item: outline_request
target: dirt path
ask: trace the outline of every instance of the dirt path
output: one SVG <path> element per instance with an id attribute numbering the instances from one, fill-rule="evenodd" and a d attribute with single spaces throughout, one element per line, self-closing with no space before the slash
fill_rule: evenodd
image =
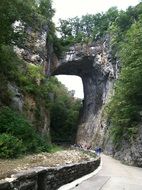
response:
<path id="1" fill-rule="evenodd" d="M 74 190 L 142 190 L 142 168 L 133 167 L 121 164 L 120 162 L 108 156 L 102 155 L 102 160 L 103 164 L 102 168 L 98 174 L 94 176 L 83 182 L 75 188 L 71 189 Z"/>

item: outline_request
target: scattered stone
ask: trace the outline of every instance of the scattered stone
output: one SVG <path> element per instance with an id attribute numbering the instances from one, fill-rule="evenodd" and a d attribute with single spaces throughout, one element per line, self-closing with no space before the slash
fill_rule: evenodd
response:
<path id="1" fill-rule="evenodd" d="M 79 163 L 83 161 L 87 161 L 92 160 L 93 157 L 92 156 L 82 152 L 78 150 L 63 150 L 65 151 L 61 151 L 54 153 L 43 153 L 32 155 L 26 156 L 22 158 L 11 160 L 4 160 L 0 159 L 0 179 L 7 178 L 11 176 L 13 174 L 15 174 L 24 170 L 28 170 L 27 169 L 39 166 L 44 167 L 52 167 L 69 165 L 75 163 Z"/>

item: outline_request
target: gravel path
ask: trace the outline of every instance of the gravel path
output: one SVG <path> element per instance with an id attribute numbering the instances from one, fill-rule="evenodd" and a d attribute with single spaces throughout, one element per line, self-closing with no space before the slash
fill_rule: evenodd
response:
<path id="1" fill-rule="evenodd" d="M 7 178 L 5 177 L 10 177 L 10 175 L 18 172 L 22 170 L 28 169 L 32 167 L 39 166 L 43 166 L 52 167 L 70 164 L 73 163 L 78 163 L 82 161 L 86 161 L 94 158 L 89 155 L 77 150 L 65 150 L 63 151 L 59 151 L 55 153 L 43 153 L 32 155 L 26 156 L 22 158 L 11 160 L 4 160 L 0 159 L 0 179 Z"/>

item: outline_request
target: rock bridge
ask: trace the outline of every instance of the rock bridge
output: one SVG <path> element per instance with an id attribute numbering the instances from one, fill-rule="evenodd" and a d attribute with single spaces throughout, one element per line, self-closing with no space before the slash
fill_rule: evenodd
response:
<path id="1" fill-rule="evenodd" d="M 62 59 L 59 60 L 51 69 L 51 75 L 59 75 L 63 74 L 68 75 L 76 75 L 81 77 L 83 83 L 84 95 L 83 106 L 83 110 L 79 126 L 78 127 L 77 139 L 77 143 L 83 146 L 97 146 L 102 144 L 105 130 L 106 127 L 105 120 L 102 115 L 104 105 L 107 101 L 111 94 L 114 82 L 117 77 L 117 64 L 116 59 L 112 57 L 112 53 L 110 45 L 110 36 L 106 36 L 88 45 L 84 45 L 77 44 L 69 48 L 68 52 L 65 53 Z"/>

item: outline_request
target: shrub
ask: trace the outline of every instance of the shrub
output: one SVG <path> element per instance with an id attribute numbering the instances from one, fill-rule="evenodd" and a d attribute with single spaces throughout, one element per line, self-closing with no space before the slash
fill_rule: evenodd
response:
<path id="1" fill-rule="evenodd" d="M 27 144 L 33 140 L 35 132 L 31 125 L 29 123 L 22 115 L 15 112 L 8 107 L 2 107 L 0 110 L 0 133 L 8 133 L 12 134 L 12 135 L 17 137 L 18 139 L 22 139 L 23 141 L 23 143 Z"/>
<path id="2" fill-rule="evenodd" d="M 47 138 L 43 138 L 38 135 L 35 130 L 32 126 L 21 114 L 17 113 L 9 108 L 10 107 L 4 107 L 0 108 L 0 133 L 3 134 L 9 134 L 11 135 L 17 139 L 19 139 L 19 142 L 21 142 L 25 148 L 25 151 L 28 153 L 39 152 L 44 151 L 48 151 L 49 147 L 48 142 L 49 142 Z M 16 146 L 13 142 L 11 146 Z"/>
<path id="3" fill-rule="evenodd" d="M 23 140 L 20 140 L 17 138 L 9 134 L 4 134 L 0 135 L 0 158 L 15 158 L 19 156 L 20 154 L 24 153 L 26 149 L 23 144 L 22 141 Z"/>

